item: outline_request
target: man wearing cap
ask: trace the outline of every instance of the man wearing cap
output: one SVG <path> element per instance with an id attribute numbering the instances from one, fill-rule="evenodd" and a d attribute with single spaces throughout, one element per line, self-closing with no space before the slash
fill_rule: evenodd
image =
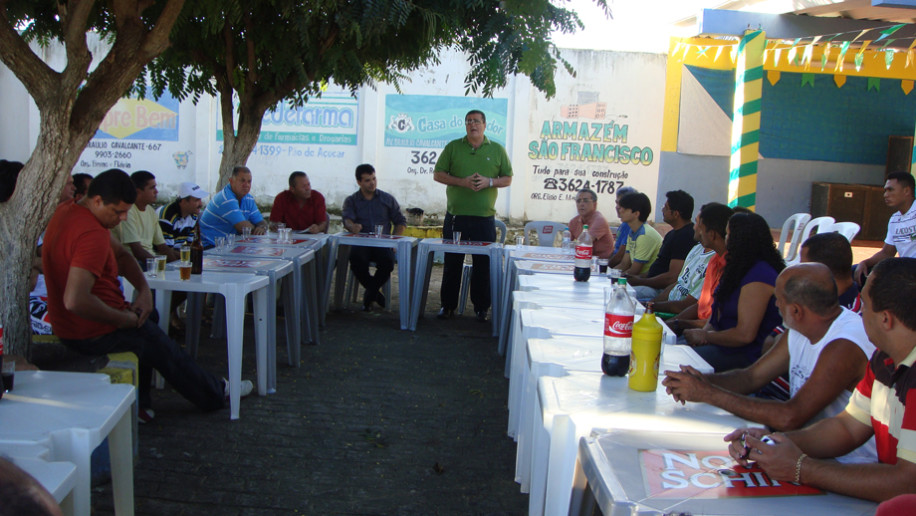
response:
<path id="1" fill-rule="evenodd" d="M 198 219 L 202 206 L 202 202 L 209 194 L 196 184 L 189 182 L 184 182 L 179 185 L 178 197 L 172 202 L 158 209 L 159 223 L 166 245 L 173 248 L 179 248 L 185 243 L 190 244 L 193 239 L 193 229 Z"/>
<path id="2" fill-rule="evenodd" d="M 289 189 L 280 193 L 275 197 L 270 214 L 270 221 L 274 223 L 284 223 L 294 231 L 305 231 L 313 234 L 326 232 L 329 224 L 326 208 L 325 198 L 320 192 L 312 190 L 309 179 L 305 172 L 299 171 L 293 171 L 289 177 Z"/>

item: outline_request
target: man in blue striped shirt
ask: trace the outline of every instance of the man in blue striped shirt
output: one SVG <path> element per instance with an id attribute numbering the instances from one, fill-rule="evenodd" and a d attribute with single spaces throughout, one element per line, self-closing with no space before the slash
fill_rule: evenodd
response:
<path id="1" fill-rule="evenodd" d="M 235 166 L 227 186 L 213 196 L 200 218 L 200 224 L 204 246 L 211 247 L 215 245 L 215 238 L 229 234 L 241 234 L 245 227 L 252 228 L 252 235 L 264 235 L 267 231 L 267 222 L 260 213 L 253 197 L 249 194 L 252 183 L 252 175 L 250 169 L 244 166 Z"/>

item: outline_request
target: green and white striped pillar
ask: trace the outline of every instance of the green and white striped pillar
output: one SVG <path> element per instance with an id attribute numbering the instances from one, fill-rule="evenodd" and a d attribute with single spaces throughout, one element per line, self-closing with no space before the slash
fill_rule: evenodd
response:
<path id="1" fill-rule="evenodd" d="M 761 101 L 764 73 L 763 62 L 766 39 L 764 30 L 746 31 L 738 46 L 736 61 L 736 79 L 734 101 L 734 118 L 732 128 L 732 139 L 728 196 L 728 206 L 733 207 L 741 206 L 755 211 L 756 199 Z"/>

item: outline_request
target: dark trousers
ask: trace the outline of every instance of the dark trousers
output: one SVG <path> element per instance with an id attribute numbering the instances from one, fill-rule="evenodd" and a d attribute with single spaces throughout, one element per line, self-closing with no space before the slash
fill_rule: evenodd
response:
<path id="1" fill-rule="evenodd" d="M 387 248 L 352 246 L 350 250 L 349 261 L 351 271 L 366 291 L 366 300 L 370 302 L 374 300 L 380 289 L 389 279 L 394 267 L 394 250 Z M 369 272 L 370 261 L 376 264 L 376 271 L 373 277 Z"/>
<path id="2" fill-rule="evenodd" d="M 141 408 L 151 408 L 150 386 L 152 377 L 152 369 L 156 369 L 177 392 L 203 411 L 210 411 L 223 408 L 225 404 L 224 384 L 213 375 L 203 369 L 152 321 L 148 319 L 140 328 L 118 330 L 94 339 L 82 340 L 61 340 L 65 345 L 81 353 L 95 356 L 118 352 L 132 352 L 137 355 L 139 362 L 139 384 L 138 401 Z"/>
<path id="3" fill-rule="evenodd" d="M 454 231 L 460 231 L 462 240 L 496 242 L 496 232 L 494 222 L 494 217 L 458 216 L 446 213 L 443 229 L 443 238 L 447 240 L 452 239 Z M 441 306 L 449 310 L 457 309 L 460 291 L 461 277 L 465 255 L 457 253 L 445 253 L 441 290 Z M 490 284 L 490 266 L 489 257 L 484 255 L 472 255 L 473 269 L 470 285 L 470 296 L 475 312 L 488 311 L 491 305 Z"/>

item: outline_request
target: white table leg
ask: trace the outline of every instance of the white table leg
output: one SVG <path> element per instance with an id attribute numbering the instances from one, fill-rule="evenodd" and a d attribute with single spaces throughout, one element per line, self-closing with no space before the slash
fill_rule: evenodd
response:
<path id="1" fill-rule="evenodd" d="M 230 389 L 230 418 L 234 420 L 239 418 L 240 404 L 240 390 L 242 363 L 244 316 L 226 317 L 228 364 L 228 378 Z M 236 291 L 225 292 L 227 314 L 244 314 L 244 296 Z"/>
<path id="2" fill-rule="evenodd" d="M 90 446 L 88 429 L 71 428 L 53 432 L 51 436 L 53 459 L 71 462 L 76 466 L 76 484 L 72 493 L 74 513 L 80 515 L 89 515 L 91 508 L 91 469 L 90 458 L 92 450 Z"/>
<path id="3" fill-rule="evenodd" d="M 119 516 L 132 516 L 134 512 L 133 450 L 132 443 L 131 410 L 127 410 L 108 436 L 112 478 L 112 485 L 115 513 Z"/>
<path id="4" fill-rule="evenodd" d="M 427 287 L 429 279 L 428 272 L 428 262 L 430 253 L 427 247 L 423 246 L 421 242 L 417 258 L 415 274 L 416 274 L 412 294 L 410 300 L 411 309 L 410 313 L 409 330 L 415 332 L 420 313 L 422 309 L 421 305 L 424 298 L 423 289 Z"/>
<path id="5" fill-rule="evenodd" d="M 320 317 L 318 288 L 319 280 L 315 260 L 314 258 L 306 263 L 304 276 L 305 288 L 304 300 L 308 314 L 311 341 L 313 345 L 320 345 Z M 297 359 L 297 368 L 299 363 Z"/>
<path id="6" fill-rule="evenodd" d="M 404 242 L 403 245 L 399 243 L 396 250 L 398 263 L 400 327 L 403 331 L 409 328 L 409 323 L 411 304 L 410 287 L 412 254 L 410 242 Z M 392 299 L 387 301 L 391 303 Z"/>
<path id="7" fill-rule="evenodd" d="M 275 377 L 276 356 L 274 348 L 274 359 L 272 364 L 267 362 L 269 345 L 268 336 L 268 327 L 275 324 L 275 318 L 272 320 L 268 319 L 268 305 L 275 303 L 275 298 L 269 294 L 268 289 L 262 288 L 253 292 L 255 308 L 254 321 L 258 391 L 261 396 L 267 395 L 268 380 L 272 373 Z M 269 297 L 271 302 L 267 301 Z"/>
<path id="8" fill-rule="evenodd" d="M 289 274 L 283 278 L 284 284 L 282 288 L 286 328 L 286 337 L 288 356 L 288 362 L 290 366 L 299 366 L 300 361 L 295 359 L 294 352 L 299 350 L 301 336 L 300 329 L 297 318 L 295 314 L 299 313 L 295 292 L 295 283 L 292 275 Z"/>
<path id="9" fill-rule="evenodd" d="M 276 368 L 277 360 L 276 356 L 277 340 L 277 333 L 276 322 L 277 318 L 276 307 L 276 278 L 271 276 L 269 285 L 267 286 L 268 296 L 273 302 L 266 303 L 267 339 L 265 364 L 267 369 L 267 379 L 264 391 L 262 390 L 259 383 L 259 394 L 276 393 Z M 258 321 L 255 319 L 255 328 L 257 328 Z M 260 371 L 262 364 L 258 364 L 258 370 Z"/>

